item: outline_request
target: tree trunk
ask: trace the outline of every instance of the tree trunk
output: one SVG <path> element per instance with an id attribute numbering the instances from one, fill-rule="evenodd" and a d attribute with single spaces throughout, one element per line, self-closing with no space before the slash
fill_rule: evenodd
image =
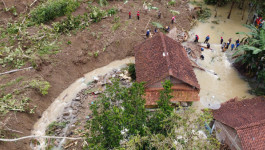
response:
<path id="1" fill-rule="evenodd" d="M 231 6 L 230 11 L 228 15 L 227 19 L 231 19 L 230 18 L 234 4 L 236 3 L 233 1 Z"/>
<path id="2" fill-rule="evenodd" d="M 243 11 L 242 16 L 242 20 L 244 20 L 244 16 L 246 7 L 247 6 L 243 5 Z"/>
<path id="3" fill-rule="evenodd" d="M 249 11 L 248 17 L 246 23 L 247 25 L 252 11 L 254 7 L 255 6 L 252 6 Z"/>
<path id="4" fill-rule="evenodd" d="M 217 15 L 217 10 L 218 4 L 217 2 L 215 9 L 215 16 L 214 16 L 216 19 Z"/>

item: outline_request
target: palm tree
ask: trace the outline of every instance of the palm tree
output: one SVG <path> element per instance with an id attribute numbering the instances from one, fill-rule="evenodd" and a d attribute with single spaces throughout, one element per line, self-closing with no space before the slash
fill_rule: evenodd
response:
<path id="1" fill-rule="evenodd" d="M 243 42 L 247 44 L 245 44 L 241 46 L 239 46 L 239 50 L 234 53 L 233 55 L 235 55 L 243 51 L 243 54 L 238 57 L 235 62 L 235 63 L 239 63 L 245 70 L 248 74 L 248 75 L 252 77 L 256 77 L 258 81 L 262 84 L 264 84 L 265 82 L 265 25 L 262 29 L 258 29 L 252 25 L 243 25 L 245 26 L 251 30 L 252 31 L 248 33 L 240 32 L 236 34 L 243 34 L 247 36 Z"/>

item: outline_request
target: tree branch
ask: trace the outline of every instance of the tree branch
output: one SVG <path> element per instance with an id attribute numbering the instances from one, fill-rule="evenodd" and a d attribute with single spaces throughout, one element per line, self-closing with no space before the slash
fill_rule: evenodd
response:
<path id="1" fill-rule="evenodd" d="M 77 137 L 78 138 L 70 137 L 64 137 L 50 136 L 44 136 L 30 135 L 31 136 L 26 136 L 18 138 L 12 139 L 4 139 L 0 138 L 0 141 L 9 142 L 13 142 L 26 139 L 39 138 L 56 139 L 62 139 L 77 140 L 81 140 L 85 138 Z"/>

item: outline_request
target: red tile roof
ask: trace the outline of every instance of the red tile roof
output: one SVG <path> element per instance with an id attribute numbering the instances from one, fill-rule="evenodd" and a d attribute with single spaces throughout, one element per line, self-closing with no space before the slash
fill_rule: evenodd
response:
<path id="1" fill-rule="evenodd" d="M 241 141 L 243 149 L 248 150 L 264 150 L 265 148 L 265 98 L 263 97 L 257 97 L 255 98 L 242 100 L 240 101 L 235 98 L 228 101 L 229 102 L 223 103 L 220 108 L 221 109 L 215 110 L 213 111 L 213 115 L 215 119 L 235 129 L 236 129 L 238 135 Z"/>
<path id="2" fill-rule="evenodd" d="M 168 37 L 161 32 L 152 38 L 147 40 L 141 44 L 135 47 L 135 58 L 136 76 L 138 82 L 146 82 L 146 86 L 152 85 L 152 84 L 160 81 L 168 76 L 172 76 L 180 80 L 189 85 L 200 89 L 199 85 L 191 64 L 185 50 L 181 44 Z"/>

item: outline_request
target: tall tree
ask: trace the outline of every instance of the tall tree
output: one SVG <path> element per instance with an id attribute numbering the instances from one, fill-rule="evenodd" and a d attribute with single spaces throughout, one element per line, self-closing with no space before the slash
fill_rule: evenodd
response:
<path id="1" fill-rule="evenodd" d="M 233 8 L 235 3 L 235 0 L 233 0 L 232 3 L 229 13 L 227 19 L 231 19 L 230 18 L 232 11 Z"/>

